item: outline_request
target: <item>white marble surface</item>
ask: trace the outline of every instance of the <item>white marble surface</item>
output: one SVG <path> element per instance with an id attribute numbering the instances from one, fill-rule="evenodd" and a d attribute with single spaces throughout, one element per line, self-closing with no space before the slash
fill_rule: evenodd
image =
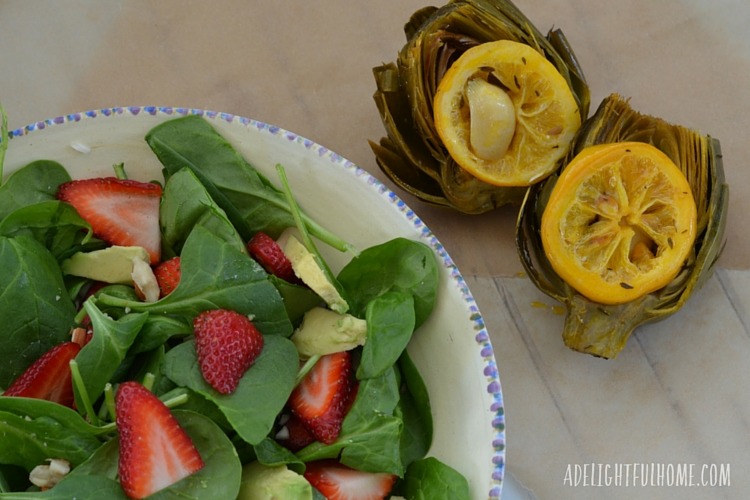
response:
<path id="1" fill-rule="evenodd" d="M 633 107 L 721 138 L 731 196 L 727 243 L 719 271 L 682 311 L 668 320 L 640 329 L 617 359 L 608 362 L 566 350 L 560 338 L 562 319 L 551 302 L 522 277 L 512 241 L 515 212 L 511 208 L 472 218 L 428 207 L 399 192 L 438 236 L 461 269 L 486 319 L 498 361 L 506 404 L 508 468 L 540 498 L 750 498 L 750 271 L 750 220 L 744 216 L 750 209 L 744 169 L 750 162 L 746 136 L 750 126 L 750 5 L 744 0 L 518 0 L 517 4 L 542 31 L 561 27 L 574 47 L 592 89 L 592 107 L 612 91 L 631 97 Z M 43 119 L 89 109 L 133 105 L 183 106 L 225 111 L 278 125 L 325 145 L 381 178 L 366 140 L 382 137 L 382 127 L 373 102 L 372 67 L 393 59 L 404 41 L 402 25 L 425 0 L 328 0 L 324 2 L 236 0 L 197 1 L 95 0 L 3 0 L 0 6 L 0 95 L 13 129 Z M 698 481 L 703 464 L 729 465 L 731 484 L 725 487 L 569 486 L 564 482 L 567 468 L 589 464 L 693 464 Z"/>

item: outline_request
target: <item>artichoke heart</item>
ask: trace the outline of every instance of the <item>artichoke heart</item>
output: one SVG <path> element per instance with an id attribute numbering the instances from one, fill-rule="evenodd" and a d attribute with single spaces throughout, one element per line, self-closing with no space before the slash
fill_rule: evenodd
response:
<path id="1" fill-rule="evenodd" d="M 624 348 L 631 333 L 640 325 L 663 319 L 677 312 L 711 275 L 723 247 L 728 204 L 728 187 L 725 181 L 720 145 L 717 139 L 633 110 L 627 101 L 615 93 L 604 100 L 591 118 L 584 123 L 560 171 L 530 188 L 522 205 L 517 224 L 516 243 L 521 260 L 530 278 L 541 291 L 564 304 L 566 313 L 562 336 L 565 343 L 571 349 L 603 358 L 613 359 Z M 614 303 L 584 295 L 556 271 L 555 250 L 545 252 L 543 233 L 553 234 L 543 221 L 549 205 L 559 197 L 554 187 L 564 182 L 568 168 L 575 169 L 581 158 L 599 160 L 604 154 L 617 159 L 631 187 L 638 186 L 638 193 L 653 192 L 654 181 L 638 171 L 642 164 L 627 165 L 627 156 L 635 149 L 648 152 L 653 149 L 667 160 L 654 156 L 656 162 L 674 162 L 687 184 L 675 192 L 671 206 L 660 205 L 658 210 L 649 209 L 640 214 L 642 227 L 669 223 L 660 231 L 628 230 L 628 244 L 618 245 L 624 249 L 622 260 L 643 270 L 678 247 L 678 239 L 688 230 L 672 227 L 673 209 L 693 211 L 694 236 L 687 240 L 686 257 L 680 256 L 668 281 L 656 289 L 635 294 L 627 301 Z M 590 189 L 585 194 L 590 202 L 587 214 L 599 213 L 584 224 L 582 210 L 570 220 L 571 226 L 595 235 L 599 243 L 608 244 L 608 220 L 627 215 L 615 191 L 609 196 L 604 189 Z M 624 281 L 617 284 L 626 292 L 635 292 L 631 283 Z M 689 209 L 679 200 L 689 194 L 694 207 Z M 623 191 L 623 182 L 613 183 Z M 626 221 L 615 222 L 623 229 Z"/>
<path id="2" fill-rule="evenodd" d="M 453 208 L 464 213 L 479 214 L 507 204 L 520 205 L 529 184 L 537 182 L 558 167 L 580 123 L 589 115 L 589 90 L 578 62 L 561 30 L 550 31 L 545 37 L 513 3 L 507 0 L 452 0 L 441 7 L 425 7 L 414 13 L 404 27 L 406 42 L 399 52 L 397 61 L 373 68 L 377 88 L 374 98 L 387 135 L 378 142 L 369 141 L 379 167 L 396 185 L 425 202 Z M 555 73 L 557 80 L 553 87 L 562 88 L 569 94 L 562 111 L 574 127 L 528 127 L 529 115 L 548 112 L 544 106 L 534 107 L 531 103 L 544 86 L 532 77 L 527 87 L 522 69 L 505 78 L 491 63 L 485 67 L 475 55 L 489 51 L 485 46 L 497 42 L 521 47 L 525 55 L 529 50 Z M 513 163 L 502 159 L 523 158 L 529 154 L 528 144 L 534 144 L 557 155 L 540 172 L 528 172 L 523 179 L 508 179 L 499 170 L 512 170 Z M 457 125 L 452 128 L 466 154 L 457 153 L 444 136 L 439 117 L 440 113 Z M 453 66 L 464 57 L 476 67 L 454 84 L 444 83 L 446 76 L 460 72 Z M 531 61 L 523 55 L 516 58 L 518 66 Z M 448 103 L 435 102 L 442 96 L 450 98 Z M 519 90 L 519 85 L 527 89 L 525 94 Z M 478 158 L 467 163 L 467 157 Z"/>

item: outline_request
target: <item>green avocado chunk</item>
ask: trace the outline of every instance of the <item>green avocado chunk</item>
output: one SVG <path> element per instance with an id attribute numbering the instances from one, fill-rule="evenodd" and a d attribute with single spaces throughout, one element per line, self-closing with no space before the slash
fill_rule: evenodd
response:
<path id="1" fill-rule="evenodd" d="M 133 282 L 132 273 L 135 260 L 143 260 L 148 263 L 150 258 L 148 253 L 144 248 L 136 246 L 112 246 L 104 249 L 87 252 L 78 252 L 62 263 L 62 270 L 65 274 L 88 278 L 94 280 L 114 284 L 119 283 L 125 284 Z"/>
<path id="2" fill-rule="evenodd" d="M 301 356 L 310 358 L 315 355 L 321 356 L 333 353 L 352 349 L 365 343 L 367 334 L 367 322 L 348 314 L 343 314 L 321 307 L 315 307 L 304 314 L 302 323 L 292 336 L 291 339 L 297 348 Z"/>
<path id="3" fill-rule="evenodd" d="M 247 464 L 243 468 L 240 491 L 237 500 L 313 500 L 312 485 L 301 475 L 288 469 L 286 465 L 272 466 L 266 466 L 257 461 Z"/>

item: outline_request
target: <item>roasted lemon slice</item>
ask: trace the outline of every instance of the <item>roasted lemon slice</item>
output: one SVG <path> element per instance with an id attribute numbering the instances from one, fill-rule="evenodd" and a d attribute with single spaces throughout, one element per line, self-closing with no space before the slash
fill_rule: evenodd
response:
<path id="1" fill-rule="evenodd" d="M 624 142 L 593 146 L 585 149 L 572 160 L 562 172 L 554 187 L 542 216 L 541 235 L 545 253 L 556 273 L 566 282 L 588 299 L 603 304 L 616 304 L 628 302 L 665 286 L 677 275 L 693 247 L 696 231 L 696 207 L 689 183 L 683 173 L 667 155 L 648 143 Z"/>
<path id="2" fill-rule="evenodd" d="M 498 186 L 527 186 L 544 178 L 554 171 L 559 160 L 567 153 L 570 143 L 582 123 L 576 100 L 566 81 L 558 71 L 544 56 L 528 45 L 507 40 L 482 43 L 466 51 L 453 63 L 440 81 L 434 100 L 434 122 L 440 138 L 450 155 L 461 167 L 480 180 Z"/>

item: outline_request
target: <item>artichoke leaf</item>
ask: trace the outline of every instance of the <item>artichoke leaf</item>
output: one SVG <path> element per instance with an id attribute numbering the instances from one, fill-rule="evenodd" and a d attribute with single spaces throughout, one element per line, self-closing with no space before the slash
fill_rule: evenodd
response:
<path id="1" fill-rule="evenodd" d="M 406 163 L 398 148 L 388 138 L 383 138 L 379 144 L 369 143 L 376 156 L 376 160 L 379 166 L 389 179 L 406 192 L 430 204 L 444 206 L 449 206 L 449 202 L 442 192 L 440 186 L 435 179 L 427 175 L 421 170 L 412 168 L 410 164 Z"/>
<path id="2" fill-rule="evenodd" d="M 576 57 L 570 44 L 564 34 L 559 28 L 555 30 L 550 30 L 547 36 L 551 46 L 555 49 L 551 57 L 559 57 L 559 63 L 556 65 L 558 69 L 569 82 L 575 98 L 577 99 L 580 110 L 586 110 L 581 115 L 584 120 L 587 118 L 587 114 L 590 107 L 590 95 L 587 83 L 584 77 L 583 71 Z"/>
<path id="3" fill-rule="evenodd" d="M 559 175 L 552 175 L 541 183 L 530 188 L 522 204 L 517 223 L 516 244 L 520 258 L 531 280 L 542 292 L 564 304 L 566 313 L 562 336 L 565 343 L 571 349 L 607 359 L 615 358 L 624 347 L 631 334 L 639 325 L 663 319 L 677 312 L 711 275 L 725 242 L 724 237 L 728 204 L 728 187 L 725 180 L 720 145 L 717 139 L 636 111 L 617 94 L 612 94 L 603 101 L 593 116 L 584 124 L 567 158 L 566 163 L 586 147 L 597 144 L 630 141 L 639 141 L 652 144 L 670 157 L 682 170 L 689 182 L 698 208 L 698 230 L 693 249 L 680 272 L 670 283 L 661 289 L 624 304 L 606 305 L 593 302 L 579 294 L 555 273 L 543 250 L 540 233 L 541 218 L 549 195 Z"/>
<path id="4" fill-rule="evenodd" d="M 442 181 L 443 191 L 452 206 L 461 206 L 466 214 L 480 214 L 508 204 L 519 205 L 528 189 L 524 187 L 506 188 L 499 188 L 483 182 L 469 174 L 450 158 L 442 166 Z"/>
<path id="5" fill-rule="evenodd" d="M 407 41 L 411 39 L 415 36 L 422 26 L 438 9 L 436 6 L 426 6 L 414 12 L 410 17 L 409 21 L 405 24 L 404 29 Z"/>
<path id="6" fill-rule="evenodd" d="M 402 92 L 398 76 L 398 71 L 393 63 L 389 63 L 373 70 L 378 87 L 375 99 L 384 126 L 387 132 L 388 143 L 392 144 L 388 149 L 404 158 L 404 163 L 416 166 L 418 170 L 438 181 L 439 177 L 439 159 L 436 159 L 422 142 L 413 125 L 409 114 L 403 112 L 408 108 L 409 104 Z M 378 160 L 382 160 L 394 171 L 393 162 L 387 161 L 374 151 Z M 385 142 L 381 140 L 381 146 Z"/>

